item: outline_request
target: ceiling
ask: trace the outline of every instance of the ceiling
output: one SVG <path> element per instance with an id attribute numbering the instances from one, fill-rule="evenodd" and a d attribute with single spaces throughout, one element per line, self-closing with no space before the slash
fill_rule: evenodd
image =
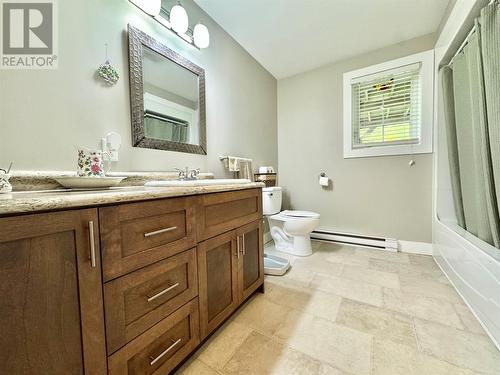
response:
<path id="1" fill-rule="evenodd" d="M 446 10 L 449 0 L 229 0 L 195 0 L 196 3 L 220 25 L 277 79 L 283 78 L 327 64 L 361 54 L 436 31 Z"/>

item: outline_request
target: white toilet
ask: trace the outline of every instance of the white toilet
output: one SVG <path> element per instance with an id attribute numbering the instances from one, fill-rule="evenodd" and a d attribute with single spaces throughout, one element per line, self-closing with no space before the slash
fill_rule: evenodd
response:
<path id="1" fill-rule="evenodd" d="M 300 256 L 307 256 L 312 254 L 310 233 L 319 225 L 320 214 L 308 211 L 300 211 L 286 210 L 281 212 L 282 196 L 282 191 L 281 187 L 267 187 L 263 189 L 263 213 L 268 219 L 271 234 L 277 250 Z"/>

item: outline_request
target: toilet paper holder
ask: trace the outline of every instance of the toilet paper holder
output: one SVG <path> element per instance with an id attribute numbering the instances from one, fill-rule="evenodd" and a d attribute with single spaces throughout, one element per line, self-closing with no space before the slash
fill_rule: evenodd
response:
<path id="1" fill-rule="evenodd" d="M 318 181 L 320 185 L 324 188 L 329 188 L 330 184 L 330 179 L 326 174 L 325 172 L 321 172 L 319 176 L 318 177 Z"/>

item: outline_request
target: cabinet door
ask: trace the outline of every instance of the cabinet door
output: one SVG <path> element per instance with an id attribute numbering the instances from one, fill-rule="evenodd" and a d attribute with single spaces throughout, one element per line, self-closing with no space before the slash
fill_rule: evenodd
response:
<path id="1" fill-rule="evenodd" d="M 244 300 L 254 292 L 264 282 L 263 233 L 263 229 L 262 220 L 258 220 L 237 229 L 237 247 L 240 254 L 239 261 L 239 269 L 238 273 L 240 298 Z"/>
<path id="2" fill-rule="evenodd" d="M 237 307 L 239 302 L 238 285 L 238 253 L 236 247 L 236 238 L 234 230 L 200 243 L 198 246 L 198 269 L 201 337 L 204 338 L 222 323 Z"/>
<path id="3" fill-rule="evenodd" d="M 103 374 L 107 373 L 102 300 L 101 271 L 97 215 L 97 209 L 88 209 L 5 218 L 0 219 L 0 374 Z"/>

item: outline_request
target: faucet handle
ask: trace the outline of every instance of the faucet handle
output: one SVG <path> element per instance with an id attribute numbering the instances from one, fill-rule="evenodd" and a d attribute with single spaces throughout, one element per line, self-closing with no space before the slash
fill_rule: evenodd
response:
<path id="1" fill-rule="evenodd" d="M 178 176 L 179 178 L 183 177 L 186 177 L 187 175 L 186 170 L 185 170 L 178 168 L 174 168 L 177 173 L 178 171 Z"/>
<path id="2" fill-rule="evenodd" d="M 197 177 L 200 173 L 200 169 L 198 168 L 194 169 L 193 169 L 188 172 L 188 177 L 192 179 L 197 179 Z"/>

